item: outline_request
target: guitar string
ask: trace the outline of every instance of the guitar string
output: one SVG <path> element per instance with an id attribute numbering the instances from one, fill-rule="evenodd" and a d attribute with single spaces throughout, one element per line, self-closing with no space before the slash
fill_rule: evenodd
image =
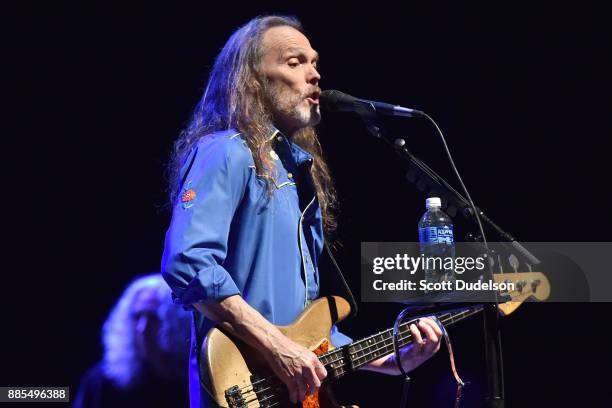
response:
<path id="1" fill-rule="evenodd" d="M 380 347 L 373 351 L 367 354 L 370 354 L 392 347 L 392 343 L 390 344 L 386 344 L 382 347 Z M 333 370 L 343 370 L 340 372 L 335 374 L 339 379 L 338 375 L 343 375 L 348 371 L 342 366 Z M 469 310 L 459 314 L 469 313 L 467 314 L 473 314 L 479 311 L 480 309 L 475 310 Z M 391 339 L 386 339 L 376 344 L 385 343 Z M 353 364 L 353 368 L 360 368 L 359 361 L 357 366 Z M 411 333 L 410 335 L 404 338 L 400 338 L 400 342 L 404 340 L 408 337 L 411 337 Z M 452 316 L 452 318 L 456 318 L 460 315 L 458 314 Z M 358 360 L 366 356 L 365 354 L 364 356 L 359 357 L 355 360 Z M 461 317 L 466 317 L 465 315 Z M 404 346 L 408 344 L 404 344 Z M 380 354 L 383 355 L 385 354 Z"/>
<path id="2" fill-rule="evenodd" d="M 254 396 L 254 399 L 247 400 L 245 401 L 247 405 L 251 404 L 252 403 L 258 403 L 260 404 L 268 400 L 273 399 L 277 400 L 278 397 L 274 394 L 272 394 L 260 399 L 259 399 L 257 395 Z M 279 401 L 275 402 L 278 403 L 278 402 Z M 272 388 L 267 388 L 270 389 Z"/>
<path id="3" fill-rule="evenodd" d="M 369 352 L 358 357 L 353 361 L 357 360 L 357 365 L 362 364 L 358 361 L 367 356 L 390 347 L 392 344 L 392 338 L 386 338 L 366 346 L 364 350 L 370 349 L 374 346 L 385 344 L 381 347 L 377 347 L 375 350 L 369 351 Z M 475 310 L 471 309 L 453 315 L 448 313 L 440 315 L 439 318 L 443 323 L 447 323 L 452 320 L 456 318 L 460 318 L 467 317 L 461 315 L 468 314 L 473 314 L 479 311 L 479 309 Z M 410 331 L 407 336 L 403 337 L 401 330 L 399 338 L 400 342 L 408 338 L 412 337 Z M 381 334 L 386 334 L 386 332 L 382 332 L 378 334 L 370 337 L 375 337 Z M 363 351 L 364 349 L 358 350 L 355 354 Z M 360 343 L 367 339 L 358 341 Z M 443 317 L 447 315 L 447 318 Z M 411 324 L 409 322 L 405 324 Z M 391 343 L 387 342 L 391 341 Z M 408 344 L 404 344 L 404 346 Z"/>
<path id="4" fill-rule="evenodd" d="M 358 350 L 353 354 L 356 354 L 369 349 L 380 344 L 385 344 L 384 348 L 388 346 L 387 342 L 391 340 L 392 342 L 392 337 L 390 338 L 384 338 L 374 343 L 370 343 L 366 345 L 363 349 Z M 459 313 L 455 315 L 447 314 L 440 315 L 438 318 L 444 323 L 449 323 L 447 322 L 453 319 L 459 317 L 465 313 L 469 313 L 471 311 L 465 311 Z M 361 347 L 361 343 L 367 342 L 368 339 L 374 338 L 380 335 L 387 335 L 390 331 L 386 330 L 369 338 L 363 339 L 357 342 L 350 347 L 355 347 L 356 344 Z M 401 342 L 402 341 L 412 336 L 411 332 L 407 330 L 402 331 L 400 328 L 399 338 Z M 367 355 L 374 353 L 383 348 L 377 348 L 376 350 L 370 351 L 363 355 L 357 357 L 357 361 Z M 404 327 L 409 324 L 413 324 L 410 322 L 402 324 Z M 402 334 L 408 334 L 407 336 L 402 338 Z M 404 346 L 408 344 L 402 345 Z"/>
<path id="5" fill-rule="evenodd" d="M 323 365 L 331 365 L 346 358 L 342 352 L 345 349 L 336 351 L 340 358 L 336 358 L 335 360 L 325 361 Z M 353 353 L 348 353 L 355 354 L 361 352 L 368 348 L 370 348 L 376 345 L 386 341 L 384 338 L 383 340 L 377 341 L 368 345 L 363 349 L 358 350 Z M 400 331 L 400 339 L 403 340 L 407 338 L 411 337 L 411 332 L 403 330 L 405 331 Z M 384 332 L 376 335 L 374 337 L 385 334 Z M 401 337 L 403 334 L 407 334 L 407 336 L 403 338 Z M 329 354 L 330 357 L 334 354 Z M 353 347 L 352 345 L 349 349 Z M 360 340 L 360 342 L 362 341 L 364 340 Z"/>
<path id="6" fill-rule="evenodd" d="M 374 354 L 375 356 L 380 350 L 385 350 L 390 347 L 393 349 L 393 338 L 389 339 L 386 339 L 376 345 L 383 343 L 382 347 L 378 347 L 358 357 L 353 361 L 354 363 L 353 368 L 359 368 L 363 365 L 359 360 L 363 359 L 363 358 Z M 409 339 L 412 338 L 412 334 L 410 334 L 405 338 Z M 400 346 L 403 347 L 411 343 L 407 343 Z M 386 354 L 380 353 L 381 357 Z M 400 342 L 401 341 L 405 340 L 400 338 Z M 389 341 L 389 343 L 386 342 Z"/>
<path id="7" fill-rule="evenodd" d="M 352 348 L 358 346 L 367 341 L 381 335 L 387 335 L 391 330 L 386 330 L 360 340 L 349 346 Z M 407 322 L 400 325 L 399 334 L 400 340 L 403 340 L 400 335 L 410 333 L 409 329 L 405 330 L 406 328 L 412 322 Z M 320 356 L 320 360 L 324 360 L 326 358 L 335 354 L 342 354 L 343 349 L 336 349 L 324 354 Z M 356 353 L 363 351 L 365 348 L 369 348 L 378 344 L 382 342 L 385 342 L 389 339 L 385 339 L 381 340 L 378 340 L 374 343 L 369 344 L 363 349 L 356 351 Z M 343 359 L 344 357 L 335 360 L 329 361 L 325 361 L 325 364 L 332 364 Z M 441 314 L 438 319 L 444 320 L 446 316 L 450 316 L 450 314 Z"/>
<path id="8" fill-rule="evenodd" d="M 379 347 L 357 358 L 357 365 L 361 364 L 358 360 L 362 359 L 368 355 L 375 353 L 381 350 L 385 350 L 392 345 L 387 342 L 393 339 L 386 338 L 381 340 L 374 343 L 371 343 L 361 350 L 358 350 L 357 353 L 371 348 L 384 343 L 384 347 Z M 472 312 L 472 310 L 466 310 L 468 311 L 461 312 L 454 315 L 448 313 L 440 315 L 439 319 L 445 321 L 445 323 L 453 319 L 464 317 L 460 315 Z M 400 342 L 412 337 L 411 332 L 407 331 L 400 331 L 399 335 L 400 334 L 399 338 Z M 336 371 L 335 376 L 343 375 L 347 372 L 342 366 L 334 368 L 332 365 L 332 369 Z M 364 339 L 359 341 L 360 344 L 372 338 L 374 338 L 382 334 L 387 334 L 388 330 L 374 335 L 369 338 Z M 408 322 L 402 325 L 405 327 L 407 325 L 412 323 Z M 402 338 L 402 334 L 406 334 L 408 335 Z M 355 368 L 360 368 L 358 367 L 352 366 Z"/>
<path id="9" fill-rule="evenodd" d="M 344 365 L 339 367 L 335 368 L 332 367 L 333 371 L 335 371 L 334 375 L 338 378 L 348 372 L 344 369 Z M 447 314 L 450 318 L 449 320 L 460 317 L 460 315 L 467 314 L 474 314 L 480 310 L 466 310 L 468 311 L 461 312 L 454 315 Z M 392 344 L 386 344 L 389 339 L 385 339 L 382 341 L 380 341 L 374 344 L 386 343 L 383 347 L 378 347 L 374 352 L 382 350 L 392 346 Z M 260 401 L 264 401 L 272 396 L 276 396 L 273 393 L 272 395 L 261 399 Z M 412 337 L 411 333 L 403 339 L 402 339 L 400 335 L 400 341 L 404 340 L 407 338 Z M 280 386 L 277 386 L 273 389 L 282 389 L 282 383 Z M 270 387 L 259 391 L 265 391 L 272 388 Z M 363 356 L 358 358 L 359 359 L 365 356 Z M 373 352 L 367 353 L 372 354 Z M 410 324 L 410 322 L 407 323 Z"/>
<path id="10" fill-rule="evenodd" d="M 249 385 L 239 388 L 242 395 L 249 392 L 253 392 L 257 395 L 257 392 L 263 392 L 273 388 L 278 389 L 282 389 L 282 382 L 278 378 L 274 377 L 267 377 L 256 381 Z M 269 386 L 266 388 L 255 391 L 254 386 L 258 384 L 272 382 L 270 381 L 279 382 L 281 385 L 275 387 Z M 335 372 L 334 375 L 337 376 L 344 375 L 346 372 L 343 366 L 336 367 L 331 366 L 331 370 Z M 408 331 L 408 335 L 402 338 L 400 335 L 400 341 L 406 340 L 412 336 Z M 332 364 L 335 362 L 342 360 L 343 359 L 337 359 L 327 363 L 324 365 Z M 372 346 L 388 341 L 389 339 L 377 342 L 372 344 Z M 383 348 L 379 348 L 375 351 L 388 347 L 390 345 L 386 344 Z M 245 388 L 249 388 L 250 386 L 251 390 L 245 390 Z M 359 357 L 362 358 L 363 356 Z"/>
<path id="11" fill-rule="evenodd" d="M 353 365 L 353 369 L 357 368 L 357 369 L 361 367 L 361 363 L 358 361 L 367 355 L 375 353 L 379 351 L 388 349 L 389 347 L 393 348 L 392 339 L 385 339 L 375 344 L 385 343 L 385 346 L 379 347 L 372 351 L 356 359 L 357 361 L 357 365 Z M 334 369 L 335 370 L 343 370 L 335 373 L 336 378 L 340 378 L 339 376 L 343 375 L 348 371 L 344 369 L 344 366 L 341 366 Z M 400 335 L 400 342 L 412 336 L 410 334 L 406 337 L 402 339 Z M 390 344 L 386 344 L 388 340 L 392 340 Z M 384 354 L 379 354 L 382 355 L 388 354 L 386 350 Z M 409 343 L 402 345 L 402 347 L 408 345 Z M 455 318 L 459 315 L 454 315 Z M 465 312 L 461 312 L 462 315 Z M 372 346 L 366 346 L 369 348 Z"/>
<path id="12" fill-rule="evenodd" d="M 240 408 L 251 406 L 254 406 L 251 404 L 257 403 L 259 408 L 267 408 L 276 406 L 280 404 L 280 402 L 279 401 L 275 401 L 268 403 L 264 405 L 261 404 L 257 401 L 251 401 L 244 405 L 245 404 L 240 405 Z"/>
<path id="13" fill-rule="evenodd" d="M 343 375 L 347 372 L 343 366 L 337 367 L 333 367 L 333 363 L 340 361 L 344 358 L 342 354 L 343 348 L 337 350 L 333 350 L 320 356 L 319 359 L 323 360 L 327 357 L 337 354 L 341 355 L 342 357 L 338 359 L 324 362 L 324 365 L 330 365 L 336 377 Z M 438 319 L 444 324 L 455 319 L 460 319 L 476 313 L 480 311 L 481 307 L 476 307 L 454 314 L 450 313 L 440 314 Z M 383 346 L 376 349 L 356 358 L 357 365 L 353 365 L 353 368 L 361 368 L 359 360 L 367 356 L 387 348 L 393 344 L 386 344 L 391 339 L 387 338 L 371 343 L 365 346 L 366 349 L 383 344 Z M 238 389 L 241 394 L 251 391 L 258 395 L 254 389 L 254 385 L 264 382 L 269 382 L 274 377 L 268 377 L 254 382 L 250 385 L 244 386 Z M 411 333 L 402 338 L 402 329 L 413 322 L 407 322 L 400 325 L 399 336 L 399 341 L 401 342 L 412 337 Z M 387 330 L 356 342 L 353 346 L 360 345 L 366 341 L 375 338 L 380 335 L 385 335 L 390 331 Z M 246 390 L 244 389 L 252 386 L 252 390 Z M 365 349 L 360 349 L 355 354 L 363 351 Z M 282 388 L 282 386 L 273 388 Z M 405 346 L 410 343 L 402 345 Z"/>
<path id="14" fill-rule="evenodd" d="M 388 329 L 360 340 L 352 344 L 351 347 L 354 347 L 358 345 L 361 346 L 361 344 L 369 340 L 381 335 L 386 335 L 390 333 L 392 329 Z M 447 313 L 439 315 L 438 318 L 445 323 L 455 318 L 464 313 L 465 313 L 470 311 L 463 311 L 465 312 L 460 312 L 454 315 Z M 405 333 L 409 333 L 409 329 L 404 331 L 408 325 L 412 323 L 412 321 L 403 323 L 399 326 L 399 332 L 400 336 Z M 384 339 L 370 344 L 365 347 L 367 348 L 373 346 L 388 339 Z M 339 350 L 333 350 L 330 354 L 337 352 Z M 320 357 L 326 356 L 325 354 Z"/>
<path id="15" fill-rule="evenodd" d="M 441 320 L 443 324 L 447 323 L 455 318 L 463 318 L 461 315 L 472 312 L 473 313 L 477 312 L 479 309 L 475 311 L 470 309 L 456 314 L 447 313 L 440 315 L 439 319 Z M 409 331 L 405 331 L 404 330 L 402 334 L 402 329 L 411 324 L 411 322 L 407 322 L 400 325 L 400 342 L 412 336 Z M 263 379 L 255 381 L 250 385 L 244 386 L 238 389 L 240 390 L 267 381 L 273 377 L 268 377 Z M 387 330 L 371 336 L 356 343 L 359 344 L 369 339 L 374 338 L 382 334 L 388 333 L 389 330 Z M 389 339 L 385 339 L 372 343 L 365 347 L 369 348 L 378 345 L 382 343 L 386 343 Z M 337 349 L 339 350 L 334 350 L 329 353 L 322 355 L 320 358 L 328 356 L 334 353 L 338 353 L 343 349 Z M 343 372 L 340 374 L 343 375 L 346 371 L 342 367 L 332 368 L 333 370 L 337 370 L 341 368 Z M 401 335 L 408 333 L 407 336 L 402 338 Z M 342 359 L 337 359 L 331 363 L 341 360 Z M 387 347 L 389 346 L 386 344 L 383 348 Z M 381 350 L 382 348 L 378 348 L 377 350 Z M 325 364 L 330 364 L 329 362 Z"/>
<path id="16" fill-rule="evenodd" d="M 385 344 L 381 347 L 377 347 L 377 349 L 357 358 L 357 366 L 360 364 L 358 360 L 359 360 L 366 356 L 388 348 L 393 346 L 387 343 L 390 339 L 386 338 L 381 341 L 377 341 L 374 345 Z M 246 401 L 247 405 L 257 401 L 260 404 L 272 398 L 278 398 L 274 393 L 263 398 L 259 399 L 258 394 L 254 389 L 250 391 L 247 391 L 255 394 L 254 398 Z M 440 317 L 445 316 L 449 316 L 448 320 L 443 318 L 439 320 L 445 320 L 446 322 L 455 318 L 460 318 L 465 314 L 474 314 L 480 310 L 466 310 L 466 311 L 458 313 L 454 315 L 448 314 L 440 315 Z M 277 386 L 273 387 L 268 387 L 257 391 L 260 393 L 273 389 L 277 390 L 281 390 L 283 384 L 276 378 L 268 378 L 259 380 L 268 382 L 271 380 L 276 380 Z M 334 368 L 332 365 L 332 369 L 336 378 L 339 378 L 347 372 L 344 368 L 344 366 Z M 400 341 L 413 337 L 410 331 L 407 336 L 403 338 L 401 336 L 402 333 L 400 331 Z M 278 402 L 274 402 L 271 404 L 266 404 L 267 407 L 272 407 L 279 404 Z M 374 338 L 379 335 L 387 333 L 385 331 L 370 337 Z M 372 344 L 365 347 L 371 348 Z M 411 322 L 407 322 L 406 324 L 411 324 Z M 333 362 L 339 361 L 338 359 Z"/>
<path id="17" fill-rule="evenodd" d="M 355 362 L 355 361 L 363 358 L 387 347 L 388 347 L 387 341 L 391 340 L 392 343 L 392 338 L 390 339 L 384 339 L 368 345 L 363 349 L 358 350 L 351 354 L 351 361 Z M 399 340 L 403 341 L 412 337 L 412 334 L 409 332 L 400 333 Z M 336 362 L 341 361 L 345 358 L 343 357 L 339 358 L 330 362 L 326 362 L 326 364 L 332 365 L 332 369 L 334 369 L 333 364 Z M 363 354 L 355 359 L 354 360 L 352 356 L 364 351 L 364 350 L 373 349 Z M 376 346 L 380 344 L 384 344 L 385 345 L 381 348 L 371 349 Z M 408 334 L 404 337 L 401 337 L 401 334 Z M 404 345 L 408 345 L 408 343 Z"/>
<path id="18" fill-rule="evenodd" d="M 257 400 L 257 396 L 255 397 L 256 398 L 254 401 L 253 399 L 247 400 L 244 402 L 248 405 L 254 402 L 262 403 L 270 399 L 271 398 L 277 398 L 277 395 L 273 394 L 267 396 Z M 262 389 L 258 390 L 257 392 L 254 391 L 256 395 L 258 391 L 259 392 L 263 392 L 274 389 L 275 390 L 280 390 L 282 389 L 284 384 L 281 383 L 280 385 L 273 387 L 269 387 Z M 266 405 L 266 407 L 272 407 L 279 404 L 279 402 L 277 401 L 272 403 L 272 405 Z M 342 375 L 345 372 L 343 371 Z"/>
<path id="19" fill-rule="evenodd" d="M 245 392 L 248 392 L 248 390 L 243 390 L 246 388 L 255 386 L 256 385 L 275 377 L 267 377 L 256 381 L 253 381 L 250 385 L 246 385 L 242 387 L 238 389 Z M 338 353 L 342 350 L 339 349 L 337 350 L 333 350 L 332 352 L 322 355 L 320 358 L 331 355 L 334 353 Z M 330 362 L 326 362 L 325 365 L 331 364 L 335 362 L 339 361 L 342 359 L 338 359 Z"/>
<path id="20" fill-rule="evenodd" d="M 477 308 L 473 309 L 469 309 L 455 314 L 449 313 L 441 314 L 438 318 L 444 325 L 453 319 L 467 317 L 463 314 L 473 314 L 479 312 L 481 308 Z M 276 377 L 267 377 L 254 382 L 250 385 L 244 386 L 239 388 L 240 392 L 249 392 L 248 390 L 244 390 L 245 388 L 252 387 L 263 382 L 268 382 Z M 413 322 L 407 322 L 400 325 L 400 333 L 399 341 L 401 342 L 406 339 L 412 337 L 411 331 L 403 331 L 409 334 L 405 337 L 401 337 L 403 329 Z M 387 330 L 356 342 L 358 344 L 375 337 L 390 332 Z M 371 344 L 365 347 L 370 348 L 378 345 L 382 343 L 386 343 L 389 339 L 384 339 Z M 337 349 L 339 350 L 334 350 L 321 356 L 320 359 L 341 351 L 344 349 Z M 342 366 L 335 368 L 332 367 L 332 370 L 337 370 L 341 369 L 342 373 L 339 374 L 343 376 L 346 372 Z M 375 351 L 382 350 L 390 345 L 386 345 L 381 348 L 379 348 Z M 332 362 L 332 363 L 341 360 L 340 358 Z M 357 358 L 358 360 L 364 356 Z M 331 363 L 328 362 L 326 365 Z M 371 352 L 367 354 L 373 353 Z"/>
<path id="21" fill-rule="evenodd" d="M 382 335 L 386 335 L 390 333 L 390 329 L 388 329 L 360 340 L 348 346 L 352 348 L 356 346 L 361 346 L 361 344 L 371 339 L 374 339 L 378 336 Z M 400 325 L 399 334 L 400 341 L 406 339 L 407 337 L 402 338 L 401 336 L 404 334 L 408 334 L 408 338 L 411 335 L 410 330 L 405 328 L 413 322 L 407 322 Z M 319 357 L 320 360 L 324 360 L 325 358 L 334 354 L 342 354 L 343 349 L 336 349 L 324 354 Z M 384 339 L 382 340 L 377 340 L 376 342 L 368 344 L 364 349 L 358 350 L 355 352 L 360 352 L 367 348 L 374 346 L 383 342 L 385 342 L 389 339 Z M 451 315 L 447 312 L 446 314 L 441 314 L 438 318 L 443 321 L 446 317 Z M 325 361 L 325 364 L 331 364 L 341 360 L 345 357 L 340 358 L 335 360 L 329 361 Z M 454 316 L 457 316 L 465 312 L 461 312 Z"/>
<path id="22" fill-rule="evenodd" d="M 271 379 L 275 379 L 275 377 L 268 377 L 255 381 L 248 385 L 238 388 L 242 392 L 247 392 L 250 390 L 245 390 L 245 388 L 252 387 L 261 383 L 267 381 Z M 337 349 L 323 355 L 318 359 L 332 355 L 335 353 L 339 353 L 344 349 Z M 341 360 L 341 358 L 330 362 L 326 362 L 325 365 L 331 364 Z M 372 343 L 371 346 L 382 343 L 379 340 L 378 342 Z M 402 339 L 400 336 L 400 341 L 404 340 L 410 336 L 410 334 Z M 401 331 L 399 335 L 408 333 L 410 333 L 404 330 L 403 333 Z M 402 323 L 403 328 L 410 323 Z M 375 335 L 370 337 L 374 337 L 383 333 L 382 331 L 381 333 Z M 332 369 L 338 369 L 333 367 L 332 367 Z M 363 339 L 362 341 L 367 339 Z"/>
<path id="23" fill-rule="evenodd" d="M 250 399 L 246 399 L 243 404 L 240 405 L 244 406 L 245 403 L 248 407 L 248 405 L 254 403 L 259 403 L 261 407 L 261 403 L 271 399 L 276 399 L 276 402 L 274 402 L 270 405 L 268 404 L 265 406 L 270 407 L 271 407 L 279 404 L 278 399 L 277 401 L 278 396 L 274 394 L 269 395 L 264 397 L 260 399 L 255 391 L 251 391 L 247 391 L 249 392 L 253 392 L 255 395 Z M 277 387 L 269 387 L 261 390 L 257 390 L 260 392 L 265 391 L 272 389 L 280 389 L 283 387 L 279 386 L 275 386 Z"/>
<path id="24" fill-rule="evenodd" d="M 366 346 L 366 349 L 370 348 L 374 345 L 378 345 L 382 343 L 384 345 L 381 347 L 377 347 L 376 349 L 369 351 L 363 355 L 356 358 L 353 362 L 357 362 L 358 363 L 352 367 L 355 368 L 359 368 L 362 364 L 358 361 L 366 356 L 374 354 L 382 350 L 384 350 L 393 345 L 393 341 L 392 336 L 391 338 L 387 338 L 380 341 L 371 345 Z M 411 338 L 412 336 L 411 331 L 407 336 L 403 338 L 400 335 L 399 337 L 400 343 L 407 338 Z M 409 343 L 401 345 L 401 347 L 407 346 Z M 358 353 L 364 350 L 358 350 L 357 353 Z M 465 312 L 461 312 L 462 314 Z M 381 356 L 385 354 L 381 354 Z M 448 322 L 443 322 L 446 323 Z M 386 343 L 389 342 L 391 343 Z"/>
<path id="25" fill-rule="evenodd" d="M 255 400 L 253 400 L 253 399 L 245 401 L 247 405 L 248 405 L 255 402 L 259 403 L 261 407 L 261 403 L 273 398 L 278 399 L 278 395 L 272 394 L 260 399 L 259 400 L 256 395 Z M 264 392 L 272 389 L 277 390 L 281 390 L 284 384 L 281 383 L 280 385 L 273 387 L 268 387 L 257 391 L 260 392 Z M 281 403 L 277 400 L 271 404 L 266 404 L 265 407 L 273 407 L 280 404 Z M 257 395 L 256 391 L 255 394 Z"/>
<path id="26" fill-rule="evenodd" d="M 265 388 L 258 389 L 257 391 L 253 390 L 243 391 L 242 394 L 250 393 L 251 392 L 255 393 L 255 398 L 258 398 L 256 393 L 260 393 L 265 392 L 271 390 L 282 390 L 284 386 L 284 384 L 279 380 L 275 378 L 270 377 L 269 379 L 274 381 L 278 383 L 274 386 L 269 386 Z M 267 396 L 260 399 L 257 399 L 256 401 L 261 402 L 263 402 L 271 398 L 277 398 L 278 396 L 274 394 L 272 394 Z M 248 404 L 256 400 L 251 399 L 252 400 L 246 400 L 247 405 Z"/>
<path id="27" fill-rule="evenodd" d="M 369 355 L 386 349 L 393 346 L 393 340 L 389 339 L 387 338 L 367 346 L 365 347 L 370 348 L 374 345 L 378 345 L 384 343 L 383 347 L 377 347 L 376 349 L 356 358 L 357 362 L 357 366 L 353 364 L 353 368 L 359 368 L 361 363 L 360 364 L 359 360 Z M 479 312 L 479 308 L 478 310 L 469 310 L 452 315 L 450 320 L 459 317 L 465 317 L 459 315 L 474 313 Z M 332 370 L 338 371 L 339 370 L 343 370 L 340 373 L 336 372 L 335 375 L 343 375 L 347 372 L 344 368 L 344 366 L 336 367 L 335 369 L 332 365 Z M 409 338 L 412 337 L 412 333 L 409 333 L 408 336 L 401 338 L 401 331 L 399 338 L 400 342 Z M 450 316 L 450 314 L 446 313 L 448 314 L 440 315 L 440 317 L 445 316 Z M 379 333 L 372 337 L 375 337 L 384 332 Z M 388 340 L 391 340 L 391 343 L 387 344 Z M 402 345 L 405 346 L 409 344 L 409 343 Z M 444 322 L 448 324 L 448 320 Z M 333 361 L 340 361 L 341 359 Z M 362 349 L 357 352 L 363 351 Z"/>

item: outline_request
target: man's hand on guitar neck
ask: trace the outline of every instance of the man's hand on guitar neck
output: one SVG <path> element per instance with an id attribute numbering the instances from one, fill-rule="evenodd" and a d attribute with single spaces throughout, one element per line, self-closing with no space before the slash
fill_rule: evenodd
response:
<path id="1" fill-rule="evenodd" d="M 432 356 L 439 350 L 442 337 L 442 331 L 432 318 L 420 318 L 418 324 L 411 324 L 410 328 L 413 338 L 413 343 L 400 350 L 402 366 L 406 372 L 413 370 Z M 365 365 L 363 369 L 391 375 L 401 375 L 394 354 L 390 354 Z"/>
<path id="2" fill-rule="evenodd" d="M 197 310 L 216 323 L 228 332 L 244 341 L 260 351 L 280 380 L 287 386 L 291 402 L 303 401 L 305 395 L 314 393 L 320 386 L 327 373 L 323 365 L 312 351 L 294 342 L 284 335 L 278 328 L 268 321 L 239 295 L 234 295 L 220 301 L 210 300 L 194 305 Z"/>

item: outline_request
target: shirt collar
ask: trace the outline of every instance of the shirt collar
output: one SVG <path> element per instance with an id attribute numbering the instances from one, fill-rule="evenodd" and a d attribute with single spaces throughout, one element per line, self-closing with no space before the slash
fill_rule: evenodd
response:
<path id="1" fill-rule="evenodd" d="M 278 146 L 284 146 L 289 148 L 289 151 L 297 165 L 300 165 L 306 162 L 312 163 L 313 159 L 312 155 L 302 148 L 290 140 L 277 128 L 273 127 L 271 133 L 270 139 L 274 145 Z M 282 147 L 278 153 L 282 153 Z"/>

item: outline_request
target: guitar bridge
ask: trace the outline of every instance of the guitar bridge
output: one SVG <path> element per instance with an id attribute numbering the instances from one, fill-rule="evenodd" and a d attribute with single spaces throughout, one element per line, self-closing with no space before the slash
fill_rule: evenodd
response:
<path id="1" fill-rule="evenodd" d="M 231 387 L 225 391 L 225 397 L 228 404 L 230 408 L 246 408 L 246 402 L 242 393 L 237 385 Z"/>

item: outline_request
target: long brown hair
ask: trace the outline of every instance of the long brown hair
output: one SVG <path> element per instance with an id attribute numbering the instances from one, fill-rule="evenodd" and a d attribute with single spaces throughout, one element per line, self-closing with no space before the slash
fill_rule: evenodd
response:
<path id="1" fill-rule="evenodd" d="M 302 26 L 296 18 L 284 16 L 265 16 L 253 19 L 233 33 L 215 60 L 205 92 L 196 107 L 188 125 L 181 133 L 175 143 L 169 168 L 170 196 L 171 201 L 175 202 L 180 187 L 179 172 L 183 162 L 191 149 L 200 139 L 217 131 L 235 128 L 243 134 L 254 159 L 257 174 L 266 181 L 269 195 L 273 194 L 273 185 L 268 181 L 274 177 L 274 164 L 270 157 L 271 143 L 272 114 L 264 92 L 264 81 L 259 71 L 259 67 L 263 54 L 262 39 L 266 30 L 278 26 L 289 26 L 302 32 Z M 324 159 L 316 131 L 313 127 L 307 127 L 300 130 L 293 135 L 292 141 L 314 156 L 311 172 L 323 216 L 325 231 L 328 235 L 337 227 L 334 212 L 336 201 L 336 194 L 327 164 Z"/>

